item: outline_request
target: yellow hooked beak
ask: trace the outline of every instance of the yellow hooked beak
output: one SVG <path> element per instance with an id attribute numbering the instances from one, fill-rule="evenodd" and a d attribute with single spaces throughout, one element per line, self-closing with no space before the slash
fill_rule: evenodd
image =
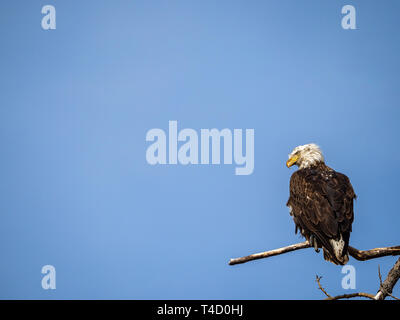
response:
<path id="1" fill-rule="evenodd" d="M 289 168 L 296 163 L 299 158 L 299 156 L 297 155 L 295 155 L 289 159 L 286 163 L 286 166 Z"/>

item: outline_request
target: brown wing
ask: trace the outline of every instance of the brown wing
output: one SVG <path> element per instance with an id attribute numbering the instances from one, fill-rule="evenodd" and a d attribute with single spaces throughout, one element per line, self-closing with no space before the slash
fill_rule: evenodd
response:
<path id="1" fill-rule="evenodd" d="M 334 257 L 333 249 L 328 239 L 333 239 L 338 240 L 341 234 L 345 243 L 345 250 L 343 250 L 343 254 L 347 253 L 347 248 L 351 230 L 351 226 L 354 218 L 353 207 L 353 200 L 356 196 L 354 192 L 348 177 L 325 166 L 321 167 L 302 169 L 295 172 L 292 176 L 290 182 L 290 196 L 287 204 L 291 209 L 291 215 L 293 216 L 296 228 L 300 228 L 302 235 L 308 239 L 313 234 L 317 239 L 319 244 L 323 246 Z"/>

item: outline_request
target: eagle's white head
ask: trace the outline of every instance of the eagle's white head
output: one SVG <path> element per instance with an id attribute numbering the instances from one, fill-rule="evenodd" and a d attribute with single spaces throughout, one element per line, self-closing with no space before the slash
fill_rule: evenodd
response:
<path id="1" fill-rule="evenodd" d="M 297 165 L 301 169 L 309 167 L 316 164 L 320 162 L 324 163 L 324 158 L 321 149 L 315 143 L 298 146 L 289 154 L 289 159 L 286 163 L 288 168 L 293 165 Z"/>

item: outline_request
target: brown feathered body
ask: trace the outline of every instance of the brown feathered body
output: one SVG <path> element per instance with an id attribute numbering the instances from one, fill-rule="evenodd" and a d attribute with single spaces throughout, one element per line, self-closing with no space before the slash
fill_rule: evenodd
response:
<path id="1" fill-rule="evenodd" d="M 290 181 L 290 196 L 287 204 L 293 217 L 296 228 L 296 234 L 299 229 L 302 235 L 309 241 L 312 235 L 318 247 L 323 249 L 325 259 L 339 265 L 343 265 L 347 263 L 348 259 L 348 246 L 354 217 L 353 206 L 353 201 L 356 197 L 348 176 L 335 171 L 321 162 L 312 166 L 298 170 L 292 174 Z"/>

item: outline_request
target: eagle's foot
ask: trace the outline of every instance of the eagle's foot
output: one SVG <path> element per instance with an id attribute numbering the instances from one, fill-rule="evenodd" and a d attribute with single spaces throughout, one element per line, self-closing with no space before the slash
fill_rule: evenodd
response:
<path id="1" fill-rule="evenodd" d="M 314 247 L 315 252 L 319 253 L 320 251 L 318 247 L 318 245 L 314 235 L 311 235 L 309 240 L 310 244 L 310 245 Z"/>

